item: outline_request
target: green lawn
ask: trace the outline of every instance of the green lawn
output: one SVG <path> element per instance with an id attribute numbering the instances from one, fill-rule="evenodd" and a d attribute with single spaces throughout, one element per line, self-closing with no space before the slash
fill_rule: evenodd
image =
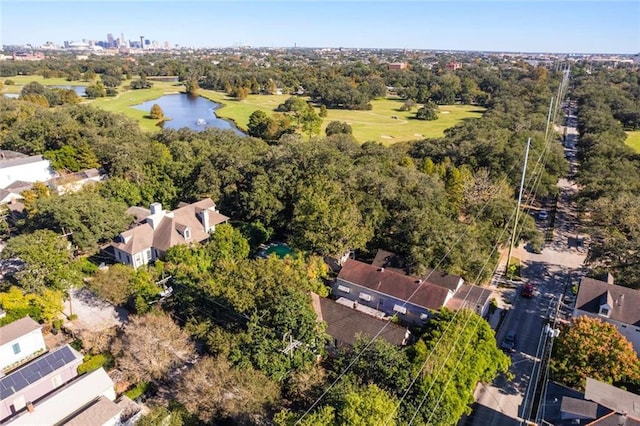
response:
<path id="1" fill-rule="evenodd" d="M 434 121 L 424 121 L 414 119 L 416 108 L 411 111 L 398 111 L 404 101 L 397 99 L 379 99 L 371 102 L 373 110 L 365 111 L 339 110 L 330 110 L 322 125 L 321 135 L 330 121 L 343 121 L 352 125 L 354 138 L 360 142 L 375 141 L 387 144 L 424 138 L 434 138 L 443 136 L 445 130 L 454 126 L 461 121 L 467 119 L 479 118 L 485 110 L 481 107 L 469 105 L 456 105 L 440 106 L 439 119 Z M 155 120 L 145 118 L 148 112 L 136 110 L 132 106 L 158 98 L 165 94 L 179 92 L 185 89 L 180 83 L 154 81 L 154 87 L 150 89 L 134 90 L 127 89 L 131 81 L 125 81 L 118 89 L 119 94 L 113 98 L 104 98 L 84 101 L 95 106 L 109 111 L 121 113 L 139 121 L 142 128 L 147 131 L 158 131 Z M 259 109 L 271 114 L 276 107 L 287 99 L 290 95 L 250 95 L 241 101 L 228 97 L 225 93 L 201 89 L 198 94 L 223 106 L 215 111 L 218 117 L 234 121 L 240 129 L 246 130 L 249 117 L 254 111 Z M 23 85 L 33 80 L 45 85 L 88 85 L 88 82 L 80 81 L 69 82 L 62 78 L 45 79 L 40 76 L 17 76 L 11 78 L 16 84 L 11 86 L 5 86 L 3 93 L 19 93 Z M 640 133 L 638 133 L 638 145 L 640 145 Z"/>
<path id="2" fill-rule="evenodd" d="M 22 76 L 4 77 L 1 78 L 3 82 L 7 80 L 13 80 L 14 85 L 5 85 L 1 93 L 20 93 L 24 85 L 34 81 L 46 86 L 60 85 L 77 86 L 87 86 L 91 83 L 84 81 L 67 81 L 66 78 L 50 78 L 46 79 L 38 75 L 26 75 L 28 76 L 20 75 Z"/>
<path id="3" fill-rule="evenodd" d="M 153 120 L 145 117 L 149 114 L 149 111 L 142 111 L 131 107 L 160 97 L 168 93 L 177 93 L 183 90 L 183 86 L 175 83 L 155 81 L 153 87 L 149 89 L 131 90 L 127 88 L 131 81 L 125 81 L 118 89 L 119 94 L 115 97 L 106 97 L 88 101 L 94 106 L 108 111 L 120 113 L 139 121 L 142 128 L 147 131 L 156 131 L 160 128 L 156 126 L 157 120 Z"/>
<path id="4" fill-rule="evenodd" d="M 629 132 L 625 132 L 627 133 L 627 138 L 625 141 L 626 144 L 634 149 L 636 152 L 640 153 L 640 131 L 633 131 Z"/>
<path id="5" fill-rule="evenodd" d="M 322 133 L 330 121 L 343 121 L 352 125 L 354 137 L 360 142 L 371 141 L 378 141 L 386 144 L 422 138 L 439 137 L 443 136 L 445 130 L 454 126 L 463 119 L 479 118 L 485 110 L 480 107 L 468 105 L 458 105 L 440 106 L 439 119 L 434 121 L 424 121 L 414 119 L 416 109 L 410 112 L 398 111 L 404 101 L 396 99 L 379 99 L 371 102 L 373 109 L 368 111 L 336 110 L 329 110 L 322 126 Z M 227 97 L 224 93 L 206 90 L 200 90 L 201 95 L 224 106 L 216 111 L 216 115 L 221 118 L 231 119 L 241 128 L 246 129 L 249 117 L 253 111 L 260 109 L 272 114 L 274 108 L 287 99 L 289 95 L 250 95 L 244 100 L 240 101 Z"/>

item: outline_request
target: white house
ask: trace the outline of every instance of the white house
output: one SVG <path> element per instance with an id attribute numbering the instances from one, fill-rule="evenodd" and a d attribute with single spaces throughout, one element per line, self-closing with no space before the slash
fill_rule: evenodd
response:
<path id="1" fill-rule="evenodd" d="M 5 376 L 0 378 L 0 422 L 16 414 L 25 408 L 27 403 L 35 401 L 54 390 L 60 387 L 78 375 L 77 368 L 83 361 L 83 355 L 78 352 L 68 345 L 67 345 L 43 355 Z"/>
<path id="2" fill-rule="evenodd" d="M 206 241 L 215 230 L 216 225 L 227 222 L 229 218 L 223 215 L 217 210 L 213 201 L 209 198 L 191 204 L 180 203 L 179 208 L 169 212 L 163 210 L 160 203 L 151 204 L 149 214 L 135 227 L 120 234 L 112 245 L 116 260 L 122 263 L 132 265 L 135 269 L 163 257 L 167 250 L 175 245 Z"/>
<path id="3" fill-rule="evenodd" d="M 573 316 L 587 315 L 598 318 L 616 326 L 620 333 L 626 337 L 632 344 L 636 352 L 640 354 L 640 291 L 591 278 L 583 277 L 580 283 Z"/>
<path id="4" fill-rule="evenodd" d="M 46 351 L 46 346 L 42 334 L 42 326 L 28 316 L 13 322 L 0 328 L 0 370 L 8 370 L 18 366 L 25 361 L 40 353 Z"/>
<path id="5" fill-rule="evenodd" d="M 44 159 L 41 155 L 29 156 L 19 153 L 11 151 L 2 150 L 0 153 L 0 188 L 5 188 L 15 181 L 23 181 L 32 183 L 37 181 L 44 182 L 50 180 L 54 175 L 49 160 Z"/>
<path id="6" fill-rule="evenodd" d="M 107 176 L 100 173 L 98 169 L 93 168 L 74 173 L 65 174 L 50 180 L 48 182 L 49 187 L 54 190 L 60 195 L 77 192 L 85 185 L 102 181 Z"/>
<path id="7" fill-rule="evenodd" d="M 106 410 L 100 411 L 109 411 L 105 417 L 95 418 L 96 413 L 91 417 L 92 421 L 80 424 L 112 425 L 116 424 L 121 411 L 114 402 L 116 396 L 113 382 L 104 369 L 102 368 L 78 377 L 65 386 L 57 390 L 35 403 L 28 403 L 26 409 L 19 414 L 9 419 L 6 425 L 38 425 L 63 424 L 72 421 L 74 417 L 79 416 L 97 404 L 106 405 Z"/>

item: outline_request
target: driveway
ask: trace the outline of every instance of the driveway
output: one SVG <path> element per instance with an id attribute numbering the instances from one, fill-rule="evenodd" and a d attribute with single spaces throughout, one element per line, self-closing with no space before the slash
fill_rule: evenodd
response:
<path id="1" fill-rule="evenodd" d="M 111 327 L 123 325 L 127 320 L 127 314 L 126 310 L 117 307 L 96 297 L 96 296 L 86 288 L 72 289 L 71 306 L 72 311 L 71 313 L 69 300 L 65 302 L 63 311 L 67 319 L 72 313 L 78 316 L 77 320 L 70 321 L 66 321 L 65 327 L 74 332 L 78 332 L 85 330 L 94 332 L 103 330 Z"/>

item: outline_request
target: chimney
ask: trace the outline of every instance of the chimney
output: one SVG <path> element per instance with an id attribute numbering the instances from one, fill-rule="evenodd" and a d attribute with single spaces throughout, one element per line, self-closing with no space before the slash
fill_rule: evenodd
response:
<path id="1" fill-rule="evenodd" d="M 155 202 L 150 205 L 150 212 L 153 216 L 154 215 L 161 212 L 162 211 L 162 207 L 161 203 L 157 202 Z"/>
<path id="2" fill-rule="evenodd" d="M 30 411 L 30 413 L 34 412 L 34 406 L 32 402 L 30 401 L 26 403 L 26 407 L 29 413 Z"/>
<path id="3" fill-rule="evenodd" d="M 150 205 L 150 215 L 146 218 L 146 222 L 155 230 L 162 220 L 165 215 L 165 213 L 162 209 L 161 203 L 155 202 Z"/>
<path id="4" fill-rule="evenodd" d="M 201 211 L 197 213 L 202 224 L 204 228 L 205 232 L 209 232 L 210 225 L 209 218 L 209 210 L 207 209 L 202 209 Z"/>

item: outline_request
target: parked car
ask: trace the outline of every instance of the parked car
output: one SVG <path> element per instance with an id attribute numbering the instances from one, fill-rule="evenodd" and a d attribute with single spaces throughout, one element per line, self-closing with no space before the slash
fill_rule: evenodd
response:
<path id="1" fill-rule="evenodd" d="M 500 347 L 503 351 L 510 352 L 515 352 L 516 342 L 516 333 L 513 331 L 509 331 L 503 340 L 501 345 Z"/>
<path id="2" fill-rule="evenodd" d="M 548 212 L 545 210 L 540 210 L 538 213 L 538 219 L 541 220 L 546 220 L 548 217 Z"/>
<path id="3" fill-rule="evenodd" d="M 528 283 L 524 284 L 521 291 L 521 295 L 524 297 L 530 298 L 534 296 L 535 294 L 535 286 L 531 283 Z"/>

